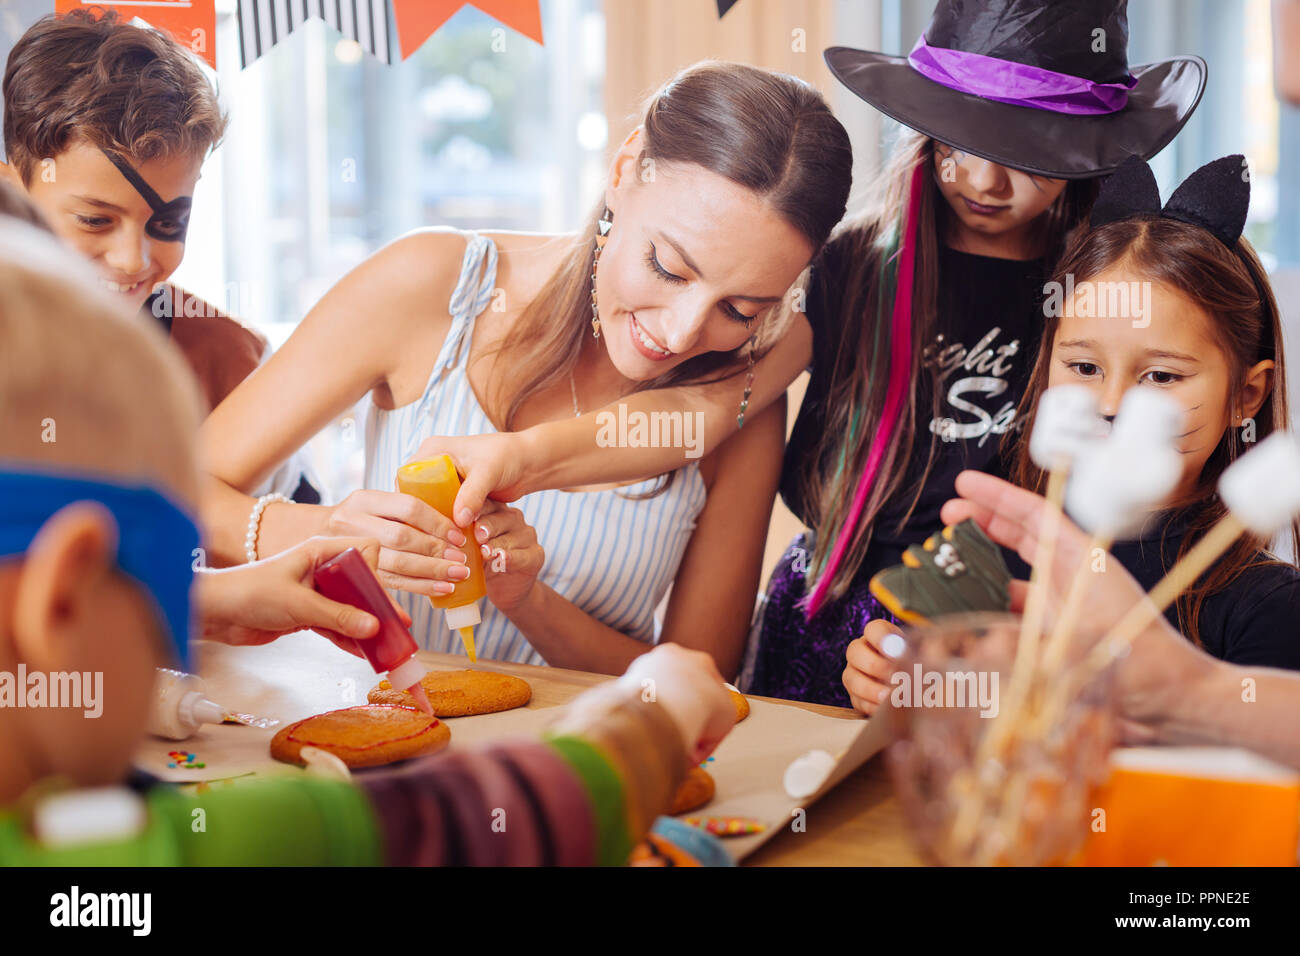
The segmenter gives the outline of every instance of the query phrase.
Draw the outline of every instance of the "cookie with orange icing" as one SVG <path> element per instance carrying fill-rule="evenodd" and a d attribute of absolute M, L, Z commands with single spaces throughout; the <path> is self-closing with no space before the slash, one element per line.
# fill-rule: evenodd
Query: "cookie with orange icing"
<path fill-rule="evenodd" d="M 716 794 L 716 784 L 712 776 L 700 767 L 696 766 L 691 768 L 675 794 L 672 806 L 669 811 L 669 815 L 676 815 L 698 809 L 711 801 Z"/>
<path fill-rule="evenodd" d="M 736 709 L 736 723 L 743 721 L 750 713 L 750 705 L 748 699 L 736 689 L 731 684 L 725 685 Z"/>
<path fill-rule="evenodd" d="M 273 758 L 288 763 L 303 764 L 300 754 L 302 747 L 313 746 L 334 754 L 350 768 L 379 766 L 436 752 L 446 746 L 450 739 L 450 731 L 444 723 L 417 710 L 400 706 L 367 704 L 328 712 L 300 720 L 281 729 L 271 740 L 270 751 Z"/>
<path fill-rule="evenodd" d="M 420 682 L 428 697 L 435 715 L 439 717 L 454 717 L 487 714 L 524 706 L 531 698 L 531 686 L 521 678 L 495 672 L 465 669 L 449 671 L 429 671 Z M 366 695 L 371 703 L 415 707 L 414 699 L 404 690 L 394 688 L 389 681 L 383 680 Z"/>

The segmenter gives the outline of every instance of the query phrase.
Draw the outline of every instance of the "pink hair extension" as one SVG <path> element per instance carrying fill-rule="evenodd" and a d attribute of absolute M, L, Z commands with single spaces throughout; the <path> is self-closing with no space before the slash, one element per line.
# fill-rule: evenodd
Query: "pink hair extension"
<path fill-rule="evenodd" d="M 894 435 L 910 378 L 912 354 L 912 303 L 918 209 L 925 181 L 925 163 L 918 163 L 912 176 L 906 214 L 905 229 L 891 319 L 890 373 L 880 424 L 871 442 L 864 470 L 857 485 L 853 501 L 828 562 L 817 582 L 807 604 L 807 616 L 810 620 L 824 604 L 832 581 L 848 548 L 865 507 L 869 492 L 878 475 L 888 443 Z"/>

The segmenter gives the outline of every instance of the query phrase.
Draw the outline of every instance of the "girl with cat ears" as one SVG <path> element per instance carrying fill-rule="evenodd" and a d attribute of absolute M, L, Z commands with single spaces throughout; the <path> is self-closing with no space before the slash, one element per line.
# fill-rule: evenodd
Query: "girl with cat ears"
<path fill-rule="evenodd" d="M 1243 233 L 1251 192 L 1245 157 L 1231 154 L 1199 168 L 1177 187 L 1163 207 L 1151 168 L 1137 156 L 1126 161 L 1106 182 L 1092 208 L 1089 231 L 1075 239 L 1057 267 L 1051 289 L 1074 288 L 1075 295 L 1059 309 L 1047 309 L 1043 343 L 1021 409 L 1032 430 L 1033 410 L 1045 389 L 1068 382 L 1094 390 L 1103 416 L 1113 416 L 1124 393 L 1131 387 L 1158 387 L 1186 409 L 1178 443 L 1184 470 L 1175 492 L 1135 539 L 1118 543 L 1112 553 L 1148 590 L 1226 513 L 1215 489 L 1224 470 L 1257 442 L 1290 425 L 1280 315 L 1264 269 Z M 1246 534 L 1167 613 L 1187 638 L 1214 656 L 1236 663 L 1300 669 L 1300 645 L 1294 625 L 1300 618 L 1300 569 L 1272 557 L 1267 542 Z M 1097 307 L 1099 291 L 1121 283 L 1128 289 L 1151 289 L 1148 309 L 1132 321 Z M 1020 441 L 1014 450 L 1013 480 L 1041 493 L 1046 480 Z M 1300 525 L 1293 524 L 1288 533 L 1293 550 L 1300 542 Z"/>

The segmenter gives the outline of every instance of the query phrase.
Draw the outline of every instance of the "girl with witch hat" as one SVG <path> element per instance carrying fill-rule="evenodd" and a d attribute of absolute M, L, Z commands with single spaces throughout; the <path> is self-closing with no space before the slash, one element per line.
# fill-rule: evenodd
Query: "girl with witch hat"
<path fill-rule="evenodd" d="M 933 531 L 959 471 L 972 468 L 1005 475 L 1010 465 L 999 456 L 1001 437 L 1020 428 L 1016 411 L 1040 337 L 1042 288 L 1071 231 L 1086 218 L 1100 180 L 1133 153 L 1148 159 L 1169 143 L 1190 117 L 1205 87 L 1206 65 L 1198 56 L 1128 67 L 1125 0 L 1091 0 L 1066 5 L 1036 0 L 939 1 L 928 27 L 907 58 L 837 47 L 824 54 L 833 74 L 861 98 L 907 127 L 872 210 L 842 226 L 813 265 L 801 316 L 777 345 L 731 377 L 709 385 L 649 391 L 627 397 L 623 412 L 704 412 L 703 448 L 710 448 L 783 392 L 805 367 L 811 380 L 785 456 L 781 490 L 785 501 L 810 530 L 792 543 L 772 576 L 744 684 L 753 693 L 843 705 L 850 702 L 841 681 L 846 648 L 872 619 L 889 616 L 868 591 L 869 578 Z M 508 500 L 544 487 L 643 477 L 681 465 L 679 448 L 613 448 L 592 439 L 604 410 L 508 436 L 426 440 L 419 453 L 450 452 L 466 475 L 456 517 L 463 524 L 487 496 Z"/>

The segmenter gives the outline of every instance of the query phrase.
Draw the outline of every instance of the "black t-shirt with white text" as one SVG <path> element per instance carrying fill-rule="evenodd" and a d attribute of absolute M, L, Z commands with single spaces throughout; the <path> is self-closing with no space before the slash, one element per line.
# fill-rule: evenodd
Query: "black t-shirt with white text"
<path fill-rule="evenodd" d="M 1004 434 L 1019 427 L 1016 412 L 1036 356 L 1041 332 L 1041 302 L 1045 268 L 1043 260 L 1021 261 L 976 255 L 940 247 L 937 328 L 923 350 L 923 380 L 917 384 L 917 404 L 912 453 L 902 491 L 886 502 L 876 521 L 868 555 L 855 580 L 864 582 L 881 569 L 898 563 L 907 546 L 920 542 L 941 527 L 940 511 L 944 502 L 955 496 L 954 483 L 960 470 L 976 469 L 1007 477 L 1007 465 L 999 451 Z M 795 515 L 809 525 L 812 510 L 804 500 L 799 486 L 801 465 L 814 453 L 827 424 L 826 405 L 834 354 L 839 342 L 838 323 L 863 319 L 841 314 L 843 277 L 848 265 L 844 248 L 832 240 L 814 268 L 805 311 L 815 339 L 808 388 L 786 450 L 781 489 L 783 500 Z M 900 529 L 899 524 L 912 502 L 933 444 L 935 458 L 911 515 Z M 936 378 L 941 396 L 937 415 L 930 397 Z"/>

